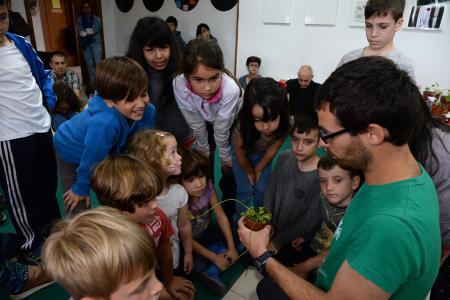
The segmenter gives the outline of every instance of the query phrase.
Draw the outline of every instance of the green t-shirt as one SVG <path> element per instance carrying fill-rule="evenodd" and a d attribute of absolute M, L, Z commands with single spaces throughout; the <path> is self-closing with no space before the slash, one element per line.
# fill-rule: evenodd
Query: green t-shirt
<path fill-rule="evenodd" d="M 330 253 L 317 273 L 316 285 L 326 292 L 330 289 L 337 272 L 345 259 L 351 268 L 391 295 L 392 299 L 424 299 L 431 288 L 439 269 L 441 244 L 440 237 L 438 200 L 434 185 L 425 170 L 421 166 L 422 174 L 415 178 L 383 185 L 363 185 L 360 190 L 353 199 L 333 237 Z"/>

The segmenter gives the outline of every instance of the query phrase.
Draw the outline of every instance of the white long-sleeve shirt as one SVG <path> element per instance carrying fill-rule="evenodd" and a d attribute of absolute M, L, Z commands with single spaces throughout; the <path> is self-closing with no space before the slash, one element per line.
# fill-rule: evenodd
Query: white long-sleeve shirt
<path fill-rule="evenodd" d="M 177 103 L 186 121 L 192 129 L 197 142 L 197 149 L 205 154 L 209 154 L 208 136 L 205 121 L 213 124 L 214 132 L 214 138 L 222 161 L 226 161 L 231 160 L 229 135 L 231 127 L 237 114 L 240 105 L 240 88 L 233 79 L 224 73 L 222 73 L 222 83 L 221 87 L 222 97 L 218 102 L 210 103 L 204 100 L 199 96 L 193 93 L 187 86 L 187 80 L 184 74 L 179 75 L 174 79 L 173 84 L 174 92 Z"/>

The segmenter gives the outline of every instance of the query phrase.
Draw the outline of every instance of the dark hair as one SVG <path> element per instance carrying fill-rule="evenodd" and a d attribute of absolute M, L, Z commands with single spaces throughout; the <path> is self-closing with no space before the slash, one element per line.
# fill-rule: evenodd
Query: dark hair
<path fill-rule="evenodd" d="M 173 16 L 170 16 L 166 18 L 165 22 L 167 23 L 171 23 L 175 25 L 176 28 L 178 25 L 177 19 Z"/>
<path fill-rule="evenodd" d="M 405 6 L 405 0 L 370 0 L 366 3 L 364 14 L 366 19 L 373 17 L 384 17 L 391 13 L 393 18 L 396 22 L 403 17 L 403 13 Z"/>
<path fill-rule="evenodd" d="M 224 62 L 223 53 L 220 47 L 216 41 L 212 39 L 197 38 L 188 42 L 183 54 L 183 61 L 182 70 L 186 78 L 193 73 L 195 68 L 200 64 L 202 64 L 210 68 L 219 70 L 223 71 L 225 69 Z"/>
<path fill-rule="evenodd" d="M 158 196 L 161 192 L 163 187 L 163 183 L 157 170 L 133 156 L 129 155 L 120 155 L 116 156 L 110 156 L 106 158 L 95 167 L 91 179 L 92 187 L 101 205 L 104 205 L 115 208 L 121 211 L 125 211 L 131 213 L 135 213 L 135 206 L 142 206 Z"/>
<path fill-rule="evenodd" d="M 169 46 L 170 50 L 170 56 L 169 61 L 165 69 L 161 73 L 163 77 L 163 90 L 166 97 L 162 97 L 161 101 L 165 100 L 165 103 L 161 103 L 161 105 L 167 105 L 172 103 L 176 100 L 173 94 L 172 80 L 175 75 L 180 72 L 181 59 L 179 51 L 174 39 L 173 34 L 167 24 L 161 19 L 157 17 L 144 17 L 138 21 L 131 35 L 128 49 L 126 56 L 135 60 L 146 70 L 150 70 L 151 68 L 146 61 L 143 52 L 143 48 L 147 46 L 149 47 L 164 48 Z"/>
<path fill-rule="evenodd" d="M 258 63 L 259 67 L 261 64 L 261 59 L 258 57 L 255 56 L 251 56 L 247 58 L 246 62 L 246 66 L 247 66 L 251 63 L 254 62 Z"/>
<path fill-rule="evenodd" d="M 200 64 L 202 64 L 210 68 L 222 71 L 235 81 L 240 90 L 240 97 L 242 92 L 240 85 L 238 81 L 229 70 L 226 69 L 224 63 L 223 53 L 220 47 L 217 42 L 213 39 L 196 38 L 190 41 L 187 45 L 183 53 L 182 71 L 185 77 L 188 79 L 190 74 L 192 74 L 197 66 Z"/>
<path fill-rule="evenodd" d="M 318 119 L 316 111 L 312 110 L 301 110 L 294 116 L 294 120 L 291 132 L 292 135 L 295 132 L 302 134 L 304 133 L 309 134 L 312 130 L 319 129 L 319 126 Z"/>
<path fill-rule="evenodd" d="M 441 144 L 447 153 L 447 160 L 450 153 L 450 146 L 446 145 L 441 135 L 436 132 L 437 128 L 446 135 L 450 134 L 450 127 L 442 123 L 440 119 L 433 117 L 426 103 L 421 99 L 413 99 L 420 102 L 422 108 L 421 113 L 424 119 L 424 126 L 417 126 L 413 138 L 409 144 L 411 151 L 414 156 L 425 168 L 430 175 L 434 176 L 439 169 L 439 160 L 432 146 L 433 140 Z"/>
<path fill-rule="evenodd" d="M 50 56 L 50 62 L 52 62 L 54 56 L 58 56 L 63 57 L 66 59 L 66 54 L 64 52 L 60 51 L 54 51 L 56 52 L 52 52 Z"/>
<path fill-rule="evenodd" d="M 197 39 L 200 35 L 203 28 L 207 29 L 210 33 L 210 39 L 216 40 L 217 42 L 217 40 L 212 34 L 209 26 L 205 23 L 202 23 L 198 24 L 196 31 L 196 35 Z"/>
<path fill-rule="evenodd" d="M 85 4 L 88 4 L 91 10 L 92 10 L 92 4 L 90 0 L 84 0 L 86 1 L 82 1 L 80 4 L 80 6 L 81 12 Z"/>
<path fill-rule="evenodd" d="M 284 88 L 277 82 L 271 78 L 255 78 L 248 83 L 244 95 L 243 105 L 238 115 L 236 124 L 239 124 L 240 135 L 243 141 L 241 148 L 249 150 L 253 150 L 254 143 L 260 138 L 261 133 L 254 127 L 254 119 L 252 116 L 252 110 L 255 105 L 261 106 L 264 112 L 262 120 L 264 122 L 276 119 L 279 115 L 280 119 L 278 129 L 274 132 L 276 139 L 283 138 L 288 134 L 290 129 L 289 116 L 289 109 L 287 97 Z"/>
<path fill-rule="evenodd" d="M 378 56 L 368 56 L 346 63 L 332 73 L 319 90 L 314 102 L 316 110 L 322 109 L 325 103 L 329 104 L 330 109 L 342 126 L 348 130 L 350 134 L 355 135 L 366 131 L 368 126 L 372 123 L 380 125 L 388 130 L 387 141 L 397 146 L 407 144 L 413 140 L 415 133 L 415 129 L 424 126 L 424 118 L 421 105 L 422 97 L 414 82 L 405 71 L 399 69 L 394 62 L 389 59 Z"/>
<path fill-rule="evenodd" d="M 350 177 L 352 178 L 356 176 L 359 176 L 362 181 L 363 177 L 361 173 L 355 170 L 345 168 L 339 165 L 336 160 L 335 160 L 327 153 L 325 153 L 319 160 L 317 167 L 318 168 L 328 171 L 332 170 L 335 166 L 339 166 L 342 169 L 350 173 Z"/>
<path fill-rule="evenodd" d="M 210 164 L 207 157 L 206 157 L 197 150 L 195 149 L 187 149 L 179 147 L 177 151 L 181 155 L 183 163 L 182 165 L 180 177 L 183 180 L 188 180 L 194 177 L 201 177 L 205 176 L 207 179 L 211 179 L 211 171 Z"/>
<path fill-rule="evenodd" d="M 148 81 L 146 73 L 143 69 L 137 62 L 130 58 L 121 56 L 121 57 L 118 56 L 105 59 L 96 66 L 94 84 L 98 95 L 107 100 L 118 101 L 126 97 L 126 101 L 133 101 L 137 96 L 148 90 Z"/>
<path fill-rule="evenodd" d="M 139 19 L 131 35 L 126 56 L 131 58 L 138 62 L 144 69 L 150 68 L 145 59 L 143 52 L 143 48 L 147 46 L 154 48 L 164 48 L 169 46 L 170 50 L 170 58 L 168 64 L 164 73 L 171 77 L 178 71 L 181 58 L 172 33 L 166 23 L 161 19 L 157 17 L 145 17 L 143 18 Z"/>
<path fill-rule="evenodd" d="M 78 112 L 81 110 L 80 106 L 80 102 L 78 98 L 74 92 L 71 87 L 64 83 L 55 83 L 53 86 L 53 90 L 57 97 L 56 106 L 54 110 L 54 113 L 64 114 L 68 112 Z"/>

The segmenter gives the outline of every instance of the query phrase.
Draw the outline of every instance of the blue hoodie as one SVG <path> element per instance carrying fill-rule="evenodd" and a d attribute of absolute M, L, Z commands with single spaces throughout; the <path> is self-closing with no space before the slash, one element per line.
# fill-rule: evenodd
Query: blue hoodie
<path fill-rule="evenodd" d="M 73 164 L 78 164 L 76 181 L 71 190 L 76 194 L 83 196 L 89 195 L 90 187 L 90 183 L 89 176 L 94 166 L 110 154 L 119 154 L 124 152 L 128 138 L 139 129 L 144 128 L 153 128 L 155 123 L 155 108 L 153 104 L 148 105 L 141 120 L 128 123 L 129 120 L 114 108 L 109 108 L 106 104 L 103 98 L 96 94 L 90 100 L 86 109 L 61 125 L 56 133 L 54 137 L 54 145 L 59 158 L 65 162 Z"/>
<path fill-rule="evenodd" d="M 26 59 L 30 67 L 33 76 L 43 95 L 44 102 L 49 108 L 54 109 L 56 104 L 56 97 L 53 91 L 52 86 L 52 81 L 50 75 L 51 71 L 45 70 L 44 66 L 42 62 L 37 55 L 35 51 L 29 41 L 22 37 L 8 32 L 6 32 L 6 36 L 9 40 L 13 41 L 15 45 Z"/>

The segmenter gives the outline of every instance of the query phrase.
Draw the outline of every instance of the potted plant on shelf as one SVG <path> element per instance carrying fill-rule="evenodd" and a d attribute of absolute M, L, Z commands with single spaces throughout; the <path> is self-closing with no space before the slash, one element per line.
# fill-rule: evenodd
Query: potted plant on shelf
<path fill-rule="evenodd" d="M 267 225 L 270 221 L 272 217 L 271 211 L 267 211 L 265 207 L 249 207 L 246 211 L 242 213 L 242 217 L 243 215 L 245 217 L 243 221 L 245 226 L 249 229 L 255 231 L 259 231 Z"/>
<path fill-rule="evenodd" d="M 450 108 L 450 89 L 441 89 L 438 83 L 434 83 L 429 87 L 425 87 L 423 95 L 429 107 L 431 112 L 434 116 L 441 117 L 445 115 L 449 112 Z"/>

